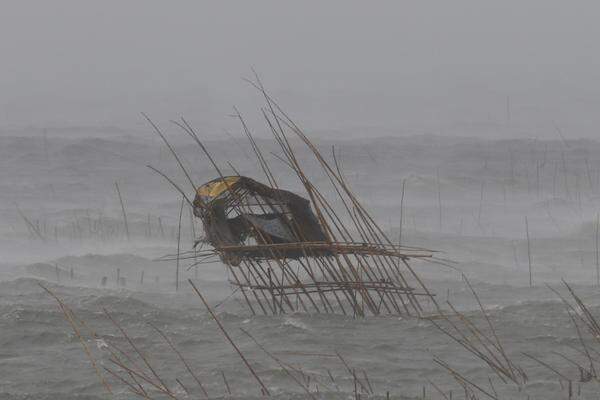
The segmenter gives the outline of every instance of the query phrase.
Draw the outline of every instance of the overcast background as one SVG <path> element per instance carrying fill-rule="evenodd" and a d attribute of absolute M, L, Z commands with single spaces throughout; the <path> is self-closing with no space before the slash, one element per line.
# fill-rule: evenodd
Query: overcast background
<path fill-rule="evenodd" d="M 241 80 L 255 66 L 267 85 L 303 125 L 315 130 L 364 135 L 400 135 L 418 132 L 458 135 L 558 138 L 558 129 L 567 138 L 596 137 L 600 119 L 599 10 L 598 2 L 534 1 L 401 1 L 381 2 L 347 1 L 281 2 L 247 1 L 233 2 L 113 1 L 91 2 L 55 0 L 51 1 L 2 1 L 0 12 L 0 133 L 71 127 L 117 127 L 125 129 L 144 129 L 138 112 L 145 111 L 158 120 L 185 114 L 210 135 L 217 135 L 230 123 L 228 115 L 232 105 L 240 106 L 243 112 L 254 112 L 259 104 L 249 86 Z"/>
<path fill-rule="evenodd" d="M 569 283 L 592 315 L 600 316 L 600 48 L 600 3 L 562 0 L 324 1 L 265 1 L 0 0 L 0 400 L 105 400 L 108 396 L 88 360 L 87 348 L 102 367 L 113 368 L 108 343 L 138 366 L 137 349 L 152 361 L 153 370 L 134 368 L 145 375 L 154 376 L 178 398 L 224 397 L 257 399 L 261 394 L 255 379 L 259 377 L 276 399 L 339 399 L 356 397 L 407 399 L 438 398 L 436 389 L 463 393 L 463 382 L 437 362 L 445 363 L 471 383 L 500 399 L 566 399 L 576 390 L 578 400 L 598 399 L 600 384 L 598 362 L 587 372 L 589 348 L 600 354 L 597 337 L 579 328 L 548 285 L 574 303 L 562 282 Z M 347 226 L 335 241 L 385 239 L 406 246 L 434 249 L 437 260 L 411 259 L 412 272 L 400 280 L 400 288 L 426 286 L 445 310 L 465 311 L 464 326 L 457 318 L 456 332 L 492 332 L 493 369 L 441 332 L 451 326 L 409 317 L 378 294 L 378 311 L 391 312 L 390 318 L 351 316 L 355 282 L 349 282 L 339 297 L 309 299 L 290 285 L 291 301 L 276 301 L 276 290 L 238 290 L 230 279 L 249 278 L 260 288 L 260 276 L 225 268 L 218 258 L 190 257 L 193 246 L 206 237 L 203 226 L 170 183 L 146 166 L 151 165 L 192 198 L 197 186 L 224 175 L 242 174 L 267 184 L 263 169 L 265 159 L 278 186 L 309 199 L 306 178 L 319 194 L 315 204 L 328 203 L 336 214 L 324 213 L 334 227 Z M 356 269 L 322 261 L 263 263 L 275 283 L 301 281 L 321 289 L 333 279 L 369 279 L 371 289 L 399 281 L 394 264 L 356 256 Z M 283 161 L 287 155 L 259 119 L 264 100 L 242 77 L 251 77 L 253 66 L 268 89 L 317 147 L 308 146 L 286 129 L 302 179 Z M 192 279 L 253 368 L 250 374 L 186 281 Z M 353 192 L 352 202 L 342 201 L 330 175 L 312 153 L 315 148 Z M 182 115 L 192 123 L 211 155 L 211 160 L 181 129 L 167 122 Z M 76 336 L 45 287 L 54 292 L 85 324 Z M 258 139 L 252 143 L 242 136 L 239 121 L 229 116 L 235 104 Z M 163 130 L 181 165 L 140 114 L 145 111 Z M 106 374 L 118 400 L 131 398 L 128 388 Z M 365 231 L 364 214 L 357 198 L 380 228 L 376 233 Z M 187 376 L 177 354 L 184 354 L 195 377 Z M 428 318 L 435 309 L 426 297 L 421 303 Z M 156 261 L 159 256 L 181 253 L 180 260 Z M 252 311 L 273 310 L 275 315 L 251 317 Z M 516 374 L 503 385 L 498 371 Z M 284 374 L 281 365 L 291 365 L 298 375 Z M 165 332 L 169 345 L 150 326 Z M 137 348 L 127 348 L 124 332 Z M 203 242 L 195 248 L 210 252 Z"/>

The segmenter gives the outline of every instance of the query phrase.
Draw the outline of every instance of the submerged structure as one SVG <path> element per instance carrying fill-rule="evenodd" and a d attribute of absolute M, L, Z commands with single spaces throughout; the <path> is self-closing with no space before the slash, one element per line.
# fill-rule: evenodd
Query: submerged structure
<path fill-rule="evenodd" d="M 437 309 L 435 298 L 409 264 L 411 259 L 432 257 L 432 252 L 425 249 L 401 246 L 393 242 L 377 224 L 350 189 L 344 177 L 334 152 L 328 161 L 295 123 L 291 121 L 260 85 L 256 84 L 268 103 L 264 117 L 281 151 L 282 156 L 274 155 L 296 175 L 304 190 L 303 196 L 281 188 L 268 163 L 241 116 L 237 114 L 265 177 L 265 183 L 238 174 L 233 165 L 228 163 L 236 175 L 224 175 L 214 159 L 185 120 L 179 126 L 193 138 L 214 166 L 217 178 L 194 188 L 195 194 L 193 201 L 188 200 L 195 216 L 202 220 L 204 236 L 193 250 L 165 257 L 161 259 L 193 260 L 195 265 L 220 260 L 229 271 L 231 284 L 241 293 L 252 313 L 275 314 L 302 311 L 312 313 L 338 313 L 358 316 L 388 314 L 406 316 L 423 316 Z M 308 148 L 330 183 L 329 188 L 317 188 L 307 176 L 295 155 L 294 145 Z"/>
<path fill-rule="evenodd" d="M 296 259 L 312 254 L 304 252 L 307 244 L 325 242 L 326 236 L 310 206 L 310 202 L 304 198 L 286 190 L 275 189 L 247 177 L 239 176 L 227 176 L 210 181 L 198 188 L 193 204 L 194 215 L 202 219 L 205 235 L 205 241 L 219 251 L 223 262 L 232 266 L 239 266 L 243 258 L 247 257 L 257 261 L 273 258 L 288 259 Z M 329 255 L 328 249 L 323 249 L 314 254 Z"/>

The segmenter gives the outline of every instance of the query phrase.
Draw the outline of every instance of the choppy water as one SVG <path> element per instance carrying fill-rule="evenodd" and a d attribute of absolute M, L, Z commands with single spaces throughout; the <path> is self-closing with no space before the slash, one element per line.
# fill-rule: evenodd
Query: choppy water
<path fill-rule="evenodd" d="M 107 398 L 81 346 L 57 305 L 39 285 L 44 284 L 61 298 L 105 340 L 124 348 L 128 346 L 124 338 L 102 312 L 105 308 L 147 355 L 159 373 L 182 397 L 186 397 L 174 379 L 178 376 L 191 393 L 190 399 L 199 396 L 200 392 L 175 355 L 149 324 L 155 325 L 165 332 L 190 363 L 212 398 L 228 394 L 221 373 L 225 375 L 234 397 L 261 397 L 257 384 L 196 297 L 185 284 L 177 294 L 141 286 L 131 289 L 84 286 L 84 282 L 70 281 L 62 283 L 30 276 L 0 282 L 0 373 L 2 384 L 2 399 L 21 399 Z M 487 385 L 487 377 L 492 377 L 496 390 L 514 396 L 521 396 L 507 385 L 503 385 L 484 364 L 461 348 L 426 320 L 379 317 L 360 319 L 342 316 L 297 314 L 252 317 L 241 302 L 230 300 L 217 308 L 219 318 L 272 393 L 285 398 L 308 397 L 293 380 L 239 329 L 245 329 L 278 358 L 300 368 L 314 379 L 310 386 L 324 398 L 346 398 L 353 395 L 354 385 L 352 377 L 335 353 L 341 354 L 361 378 L 364 370 L 375 393 L 383 396 L 388 392 L 398 397 L 419 398 L 425 385 L 426 396 L 439 397 L 427 380 L 457 396 L 462 393 L 448 374 L 433 362 L 434 355 L 444 360 L 473 380 Z M 550 351 L 555 351 L 583 360 L 571 347 L 579 347 L 579 341 L 564 307 L 547 288 L 528 289 L 501 285 L 475 284 L 509 356 L 528 371 L 529 380 L 522 393 L 541 398 L 564 398 L 566 391 L 553 373 L 523 356 L 521 352 L 530 353 L 558 366 L 565 375 L 577 379 L 579 372 Z M 466 289 L 458 283 L 444 282 L 453 303 L 461 305 L 482 329 L 485 323 Z M 200 287 L 214 305 L 225 297 L 228 288 L 213 282 L 199 281 Z M 577 287 L 593 311 L 600 312 L 600 295 L 592 287 Z M 99 358 L 101 365 L 112 366 L 100 341 L 88 340 L 89 344 Z M 586 398 L 598 389 L 594 383 L 572 386 Z M 118 398 L 132 398 L 126 389 L 112 382 Z M 490 304 L 486 299 L 503 299 L 501 304 Z"/>
<path fill-rule="evenodd" d="M 593 221 L 599 196 L 600 164 L 598 142 L 573 143 L 567 152 L 560 142 L 497 141 L 490 144 L 468 139 L 442 140 L 420 137 L 342 143 L 347 178 L 384 228 L 397 238 L 400 179 L 407 179 L 403 243 L 437 249 L 471 279 L 510 358 L 525 370 L 529 378 L 521 390 L 500 381 L 490 368 L 439 331 L 430 321 L 384 317 L 355 318 L 342 316 L 295 314 L 253 317 L 236 296 L 221 304 L 231 292 L 222 265 L 208 265 L 182 273 L 181 289 L 174 293 L 173 264 L 155 263 L 151 259 L 173 251 L 179 199 L 170 188 L 150 174 L 144 166 L 150 159 L 171 175 L 178 176 L 172 162 L 152 141 L 127 139 L 79 139 L 67 137 L 51 139 L 46 150 L 37 138 L 0 138 L 0 167 L 3 230 L 0 239 L 0 399 L 109 399 L 56 302 L 40 287 L 40 283 L 52 290 L 106 342 L 128 349 L 125 338 L 103 313 L 105 308 L 132 337 L 170 388 L 183 398 L 187 397 L 175 377 L 191 392 L 190 399 L 202 396 L 179 360 L 149 323 L 164 331 L 193 367 L 211 397 L 227 396 L 224 374 L 234 397 L 262 397 L 258 385 L 184 279 L 193 278 L 216 310 L 229 333 L 271 392 L 281 398 L 309 398 L 302 388 L 239 329 L 246 329 L 272 354 L 311 377 L 310 390 L 322 398 L 354 398 L 354 379 L 335 353 L 340 353 L 363 382 L 365 372 L 375 397 L 422 398 L 442 398 L 429 382 L 456 398 L 464 398 L 460 386 L 433 360 L 436 356 L 479 385 L 505 399 L 566 399 L 568 384 L 553 372 L 523 355 L 523 351 L 541 359 L 572 380 L 573 397 L 597 399 L 597 383 L 579 383 L 580 371 L 558 352 L 587 367 L 578 335 L 562 303 L 544 284 L 560 287 L 560 278 L 572 282 L 593 313 L 600 316 L 600 294 L 595 284 L 594 234 Z M 416 263 L 415 267 L 443 305 L 448 299 L 484 330 L 487 324 L 458 271 L 439 266 Z M 211 151 L 235 162 L 242 173 L 259 176 L 254 161 L 237 158 L 239 146 L 211 142 Z M 119 178 L 135 240 L 125 242 L 120 223 L 120 208 L 111 189 Z M 213 176 L 207 161 L 187 146 L 180 145 L 181 152 L 195 167 L 195 176 L 209 181 Z M 15 211 L 14 200 L 50 240 L 45 243 L 32 237 Z M 528 263 L 524 224 L 526 214 L 529 218 L 535 288 L 528 288 Z M 87 341 L 102 366 L 113 367 L 101 341 Z M 554 179 L 553 173 L 565 152 L 571 176 Z M 293 191 L 299 186 L 282 168 L 275 173 Z M 131 393 L 111 379 L 117 398 L 132 398 Z M 539 171 L 539 182 L 533 180 L 537 168 L 530 158 L 549 161 Z M 588 161 L 592 172 L 586 186 L 582 182 Z M 299 157 L 311 171 L 310 156 L 301 152 Z M 116 286 L 117 274 L 127 280 L 125 288 Z M 438 189 L 441 193 L 443 217 L 439 218 Z M 590 349 L 599 348 L 582 330 Z M 190 245 L 189 225 L 185 225 L 185 244 Z M 376 157 L 363 156 L 367 146 Z M 158 235 L 158 216 L 165 227 Z M 436 178 L 436 168 L 440 170 L 440 184 Z M 107 276 L 107 287 L 99 284 Z"/>

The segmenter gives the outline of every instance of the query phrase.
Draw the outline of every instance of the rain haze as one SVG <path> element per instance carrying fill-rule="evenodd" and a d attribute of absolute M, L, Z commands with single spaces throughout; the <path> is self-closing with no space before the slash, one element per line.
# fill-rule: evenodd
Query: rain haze
<path fill-rule="evenodd" d="M 8 128 L 24 126 L 99 125 L 139 126 L 139 110 L 166 116 L 180 112 L 220 128 L 231 105 L 252 105 L 248 88 L 240 80 L 252 66 L 263 76 L 270 89 L 294 105 L 294 112 L 313 128 L 382 127 L 461 135 L 461 128 L 474 124 L 492 124 L 506 121 L 506 99 L 510 97 L 512 121 L 532 136 L 555 136 L 550 128 L 553 123 L 564 125 L 564 135 L 571 138 L 594 137 L 598 120 L 600 52 L 596 41 L 600 34 L 597 18 L 600 8 L 592 2 L 569 4 L 559 1 L 497 2 L 381 2 L 374 6 L 359 2 L 323 2 L 287 4 L 276 2 L 184 2 L 174 6 L 160 2 L 52 2 L 5 2 L 1 16 L 0 47 L 2 58 L 0 77 L 2 126 Z M 378 135 L 365 128 L 363 135 Z"/>
<path fill-rule="evenodd" d="M 600 120 L 600 6 L 594 2 L 534 1 L 247 2 L 69 1 L 3 1 L 0 14 L 0 281 L 0 399 L 210 398 L 353 399 L 596 399 L 600 391 L 600 323 Z"/>

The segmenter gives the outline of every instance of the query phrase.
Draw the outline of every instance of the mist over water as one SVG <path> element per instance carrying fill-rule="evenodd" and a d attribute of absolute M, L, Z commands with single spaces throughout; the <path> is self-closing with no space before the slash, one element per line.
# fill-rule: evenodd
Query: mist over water
<path fill-rule="evenodd" d="M 222 136 L 222 129 L 238 129 L 228 115 L 233 104 L 251 117 L 256 106 L 255 92 L 239 80 L 251 76 L 250 67 L 254 67 L 263 77 L 268 87 L 296 118 L 312 129 L 337 131 L 340 138 L 351 130 L 359 130 L 362 136 L 378 135 L 374 127 L 397 135 L 403 132 L 461 135 L 558 138 L 555 125 L 570 139 L 597 137 L 599 93 L 598 5 L 588 1 L 575 5 L 556 0 L 510 1 L 484 3 L 464 0 L 445 2 L 381 2 L 376 7 L 357 1 L 305 2 L 293 5 L 270 1 L 224 3 L 190 2 L 175 8 L 158 1 L 83 3 L 71 0 L 48 2 L 13 2 L 0 14 L 0 49 L 3 61 L 0 71 L 0 128 L 4 130 L 33 127 L 144 127 L 138 111 L 145 111 L 158 120 L 166 120 L 182 113 L 207 135 Z M 515 129 L 501 126 L 510 119 Z"/>
<path fill-rule="evenodd" d="M 585 371 L 597 364 L 596 339 L 588 335 L 581 310 L 568 312 L 553 289 L 570 298 L 563 281 L 569 282 L 593 315 L 600 315 L 598 224 L 600 194 L 599 87 L 598 5 L 555 1 L 505 2 L 306 2 L 295 4 L 262 1 L 230 3 L 94 2 L 59 1 L 49 2 L 11 2 L 0 11 L 0 362 L 0 399 L 110 399 L 63 312 L 44 287 L 59 297 L 97 336 L 84 338 L 100 368 L 113 368 L 106 342 L 125 349 L 129 344 L 105 310 L 140 348 L 179 399 L 206 397 L 154 326 L 162 331 L 189 362 L 210 397 L 263 398 L 259 386 L 186 280 L 193 280 L 274 398 L 369 398 L 444 399 L 431 382 L 452 398 L 464 398 L 464 390 L 436 360 L 442 360 L 499 399 L 546 399 L 597 398 L 597 378 L 588 380 Z M 278 157 L 281 153 L 261 115 L 264 99 L 243 77 L 254 77 L 254 70 L 285 110 L 330 161 L 334 150 L 346 182 L 393 242 L 434 250 L 439 263 L 413 259 L 411 265 L 446 311 L 452 306 L 488 334 L 490 322 L 508 357 L 528 374 L 520 388 L 510 383 L 436 327 L 436 319 L 313 314 L 301 311 L 273 316 L 253 315 L 221 262 L 211 262 L 191 267 L 193 260 L 183 260 L 176 285 L 175 262 L 156 259 L 176 252 L 179 233 L 181 250 L 187 252 L 202 234 L 202 223 L 184 206 L 180 234 L 178 228 L 181 194 L 146 165 L 160 169 L 190 196 L 194 193 L 171 154 L 139 112 L 146 112 L 163 130 L 197 186 L 219 176 L 197 146 L 169 120 L 184 117 L 190 121 L 225 174 L 241 174 L 266 183 L 263 172 L 231 108 L 238 106 L 281 187 L 306 197 L 302 183 Z M 290 136 L 299 164 L 337 211 L 344 207 L 312 154 L 301 142 Z M 127 387 L 108 376 L 114 399 L 133 398 Z M 286 364 L 312 393 L 308 394 L 275 359 Z M 464 277 L 468 279 L 486 311 L 482 312 Z M 249 332 L 270 356 L 239 328 Z"/>
<path fill-rule="evenodd" d="M 390 392 L 410 399 L 420 395 L 428 379 L 449 390 L 459 390 L 449 375 L 432 361 L 436 355 L 474 379 L 485 382 L 491 372 L 428 322 L 409 318 L 308 315 L 304 313 L 253 317 L 238 293 L 232 297 L 225 266 L 217 262 L 189 269 L 182 265 L 179 292 L 175 292 L 175 263 L 152 261 L 162 255 L 175 252 L 180 195 L 144 165 L 149 162 L 173 176 L 183 188 L 187 183 L 169 154 L 151 135 L 71 138 L 67 132 L 48 132 L 44 135 L 2 137 L 2 154 L 3 208 L 2 261 L 0 290 L 3 390 L 5 398 L 101 398 L 104 390 L 58 306 L 37 283 L 50 288 L 105 340 L 123 340 L 102 311 L 109 311 L 169 379 L 183 375 L 177 360 L 149 323 L 161 328 L 196 368 L 212 397 L 227 394 L 221 375 L 223 370 L 234 396 L 261 396 L 246 368 L 241 364 L 185 280 L 194 279 L 240 347 L 278 397 L 302 396 L 302 390 L 238 328 L 247 330 L 270 351 L 327 382 L 329 369 L 341 393 L 331 381 L 318 387 L 326 398 L 341 398 L 353 393 L 353 381 L 335 354 L 338 350 L 355 368 L 366 371 L 376 393 Z M 335 144 L 346 179 L 392 239 L 399 236 L 401 186 L 406 182 L 401 243 L 440 251 L 438 256 L 451 261 L 451 267 L 419 261 L 412 264 L 441 302 L 449 301 L 480 324 L 484 324 L 476 302 L 462 279 L 461 272 L 471 280 L 507 349 L 530 373 L 526 393 L 561 399 L 565 393 L 553 373 L 521 355 L 524 351 L 561 365 L 559 356 L 549 354 L 550 349 L 572 356 L 578 339 L 562 304 L 545 284 L 561 289 L 560 279 L 570 281 L 594 312 L 600 304 L 596 287 L 595 228 L 600 171 L 599 142 L 591 141 L 496 140 L 415 135 L 409 137 L 342 140 L 317 139 L 316 143 L 324 152 Z M 217 160 L 228 160 L 242 174 L 262 179 L 259 165 L 251 156 L 251 147 L 239 137 L 205 143 Z M 210 163 L 179 132 L 166 128 L 171 141 L 198 183 L 214 178 Z M 335 204 L 335 196 L 307 150 L 295 142 L 298 158 L 311 178 Z M 300 182 L 272 155 L 268 160 L 285 188 L 303 194 Z M 191 219 L 186 207 L 183 215 L 182 249 L 192 249 Z M 114 182 L 118 182 L 126 210 L 131 239 L 127 240 Z M 534 288 L 530 288 L 525 215 L 528 219 Z M 277 150 L 272 140 L 258 140 L 265 153 Z M 90 341 L 102 363 L 108 363 L 108 353 Z M 38 237 L 17 212 L 17 207 L 45 238 Z M 582 396 L 595 392 L 592 383 L 581 385 Z M 512 397 L 513 390 L 497 381 L 500 392 Z M 116 397 L 130 398 L 125 388 Z M 194 220 L 196 233 L 201 234 L 199 221 Z"/>

